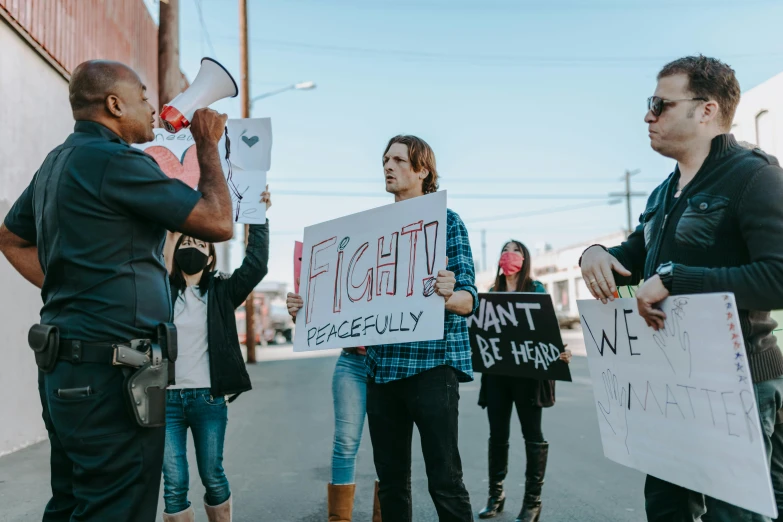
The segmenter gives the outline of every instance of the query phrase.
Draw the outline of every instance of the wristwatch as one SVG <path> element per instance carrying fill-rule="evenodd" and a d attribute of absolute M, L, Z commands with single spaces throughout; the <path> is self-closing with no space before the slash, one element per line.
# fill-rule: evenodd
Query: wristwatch
<path fill-rule="evenodd" d="M 656 270 L 656 272 L 659 276 L 665 288 L 670 292 L 672 292 L 673 280 L 673 268 L 674 266 L 672 262 L 668 262 L 660 265 Z"/>

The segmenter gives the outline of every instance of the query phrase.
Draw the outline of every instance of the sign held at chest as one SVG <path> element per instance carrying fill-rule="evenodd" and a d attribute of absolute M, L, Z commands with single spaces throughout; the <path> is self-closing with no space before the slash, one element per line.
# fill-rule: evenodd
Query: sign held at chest
<path fill-rule="evenodd" d="M 446 268 L 446 195 L 445 191 L 381 207 L 305 228 L 301 266 L 300 288 L 304 306 L 297 315 L 294 351 L 302 351 L 442 339 L 445 313 L 443 299 L 435 294 L 435 281 L 438 271 Z"/>
<path fill-rule="evenodd" d="M 567 363 L 559 359 L 564 347 L 551 298 L 548 294 L 536 293 L 479 293 L 479 306 L 476 312 L 467 319 L 472 352 L 473 368 L 475 372 L 531 378 L 571 381 L 570 371 Z"/>

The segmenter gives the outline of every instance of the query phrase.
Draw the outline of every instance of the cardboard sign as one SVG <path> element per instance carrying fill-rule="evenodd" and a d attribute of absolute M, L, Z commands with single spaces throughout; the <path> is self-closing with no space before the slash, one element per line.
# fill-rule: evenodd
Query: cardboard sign
<path fill-rule="evenodd" d="M 571 381 L 569 365 L 558 358 L 564 349 L 558 322 L 550 295 L 541 293 L 494 293 L 479 293 L 479 306 L 475 314 L 467 318 L 472 354 L 472 363 L 474 372 L 540 379 Z"/>
<path fill-rule="evenodd" d="M 596 300 L 578 300 L 605 457 L 670 482 L 775 519 L 777 513 L 755 396 L 733 294 L 701 294 L 668 297 L 661 306 L 667 316 L 665 328 L 656 332 L 638 315 L 636 299 L 617 299 L 606 304 Z"/>
<path fill-rule="evenodd" d="M 443 298 L 434 293 L 434 284 L 438 270 L 446 268 L 446 195 L 444 191 L 392 204 L 308 227 L 304 231 L 301 289 L 304 306 L 297 315 L 294 352 L 332 348 L 443 339 L 445 307 Z"/>
<path fill-rule="evenodd" d="M 230 160 L 226 160 L 226 141 L 225 136 L 219 141 L 219 154 L 232 201 L 234 222 L 245 224 L 262 224 L 266 222 L 266 205 L 259 200 L 266 185 L 266 170 L 269 165 L 269 155 L 266 145 L 271 149 L 271 126 L 267 142 L 258 145 L 259 140 L 251 141 L 262 153 L 257 167 L 253 169 L 247 168 L 253 165 L 249 160 L 245 149 L 249 149 L 248 144 L 240 139 L 237 146 L 232 138 Z M 182 181 L 192 188 L 197 189 L 200 173 L 195 142 L 190 130 L 184 129 L 176 134 L 172 134 L 162 129 L 155 129 L 155 139 L 151 142 L 134 146 L 153 157 L 166 175 Z M 229 135 L 233 134 L 232 129 L 244 121 L 254 122 L 256 120 L 228 120 Z M 239 156 L 245 154 L 242 164 L 246 167 L 237 167 L 234 156 Z"/>
<path fill-rule="evenodd" d="M 258 118 L 254 119 L 228 119 L 228 134 L 231 145 L 231 161 L 236 170 L 259 171 L 268 172 L 271 166 L 272 131 L 270 118 Z"/>

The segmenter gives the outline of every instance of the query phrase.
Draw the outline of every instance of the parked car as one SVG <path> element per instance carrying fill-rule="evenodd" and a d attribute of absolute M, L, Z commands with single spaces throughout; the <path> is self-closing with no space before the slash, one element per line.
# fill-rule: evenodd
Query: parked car
<path fill-rule="evenodd" d="M 564 312 L 556 311 L 556 314 L 560 328 L 574 329 L 580 326 L 580 319 L 578 316 L 574 315 Z"/>

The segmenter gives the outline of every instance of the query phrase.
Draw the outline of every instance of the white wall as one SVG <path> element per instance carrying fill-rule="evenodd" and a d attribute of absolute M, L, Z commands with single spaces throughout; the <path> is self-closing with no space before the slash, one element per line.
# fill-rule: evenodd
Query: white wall
<path fill-rule="evenodd" d="M 768 153 L 777 156 L 780 160 L 783 155 L 783 93 L 783 72 L 742 94 L 740 103 L 737 110 L 732 131 L 737 139 L 755 144 Z M 760 119 L 758 116 L 767 111 Z"/>
<path fill-rule="evenodd" d="M 68 102 L 68 85 L 65 79 L 57 73 L 8 25 L 0 21 L 0 127 L 0 219 L 4 218 L 13 203 L 27 185 L 49 151 L 63 141 L 74 127 Z M 45 435 L 37 389 L 37 372 L 32 352 L 27 345 L 27 331 L 30 325 L 38 321 L 41 300 L 39 292 L 17 274 L 4 257 L 0 256 L 0 331 L 3 339 L 0 348 L 0 387 L 4 398 L 0 403 L 0 456 L 42 439 Z"/>

